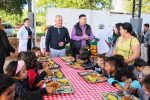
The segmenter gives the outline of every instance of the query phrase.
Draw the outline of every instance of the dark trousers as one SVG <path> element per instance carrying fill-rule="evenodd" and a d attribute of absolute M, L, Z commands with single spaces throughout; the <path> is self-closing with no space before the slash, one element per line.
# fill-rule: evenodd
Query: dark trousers
<path fill-rule="evenodd" d="M 150 65 L 150 45 L 148 45 L 148 49 L 147 53 L 148 59 L 147 64 Z"/>
<path fill-rule="evenodd" d="M 6 57 L 0 57 L 0 74 L 3 73 L 4 73 L 3 66 L 4 68 L 5 58 Z"/>

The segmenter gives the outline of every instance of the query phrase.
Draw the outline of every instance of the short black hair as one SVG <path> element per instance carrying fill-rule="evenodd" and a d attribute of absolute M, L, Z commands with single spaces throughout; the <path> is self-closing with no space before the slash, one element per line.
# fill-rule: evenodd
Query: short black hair
<path fill-rule="evenodd" d="M 104 61 L 106 57 L 105 58 L 105 54 L 98 54 L 98 58 L 102 58 Z"/>
<path fill-rule="evenodd" d="M 16 61 L 12 61 L 10 62 L 9 63 L 6 68 L 6 72 L 9 76 L 13 77 L 18 75 L 16 75 L 15 76 L 18 64 L 18 62 Z M 19 73 L 18 72 L 18 74 L 19 74 Z"/>
<path fill-rule="evenodd" d="M 86 15 L 85 14 L 81 14 L 80 16 L 79 14 L 79 19 L 82 17 L 86 17 Z"/>
<path fill-rule="evenodd" d="M 32 50 L 34 52 L 35 52 L 42 50 L 38 47 L 33 47 Z"/>
<path fill-rule="evenodd" d="M 80 59 L 83 60 L 89 60 L 91 55 L 90 52 L 91 51 L 86 50 L 84 51 L 80 54 Z"/>
<path fill-rule="evenodd" d="M 116 71 L 117 70 L 119 69 L 119 65 L 116 59 L 114 58 L 116 57 L 109 57 L 104 61 L 110 64 L 111 66 L 115 67 Z"/>
<path fill-rule="evenodd" d="M 149 28 L 149 24 L 147 23 L 145 23 L 144 26 Z"/>
<path fill-rule="evenodd" d="M 123 62 L 124 61 L 124 57 L 121 55 L 117 54 L 112 57 L 115 57 L 119 62 Z"/>
<path fill-rule="evenodd" d="M 120 31 L 120 25 L 121 27 L 122 23 L 116 23 L 115 26 L 118 31 L 119 33 Z"/>
<path fill-rule="evenodd" d="M 136 79 L 131 70 L 130 70 L 126 67 L 127 68 L 122 68 L 117 71 L 115 76 L 115 80 L 119 80 L 117 81 L 122 82 L 123 81 L 122 78 L 123 77 L 131 78 L 132 80 L 136 80 Z"/>
<path fill-rule="evenodd" d="M 23 51 L 19 53 L 17 57 L 19 61 L 20 60 L 24 60 L 24 58 L 27 52 L 26 52 Z"/>
<path fill-rule="evenodd" d="M 0 74 L 0 95 L 4 92 L 10 87 L 14 84 L 14 81 L 12 77 L 6 74 Z"/>
<path fill-rule="evenodd" d="M 25 18 L 23 22 L 30 21 L 30 19 L 29 18 Z"/>
<path fill-rule="evenodd" d="M 134 66 L 137 67 L 137 66 L 140 67 L 146 66 L 146 62 L 142 59 L 141 58 L 137 58 L 136 60 L 135 58 Z"/>
<path fill-rule="evenodd" d="M 32 51 L 27 51 L 26 55 L 25 56 L 24 60 L 26 67 L 27 70 L 31 68 L 32 68 L 36 67 L 34 65 L 37 60 L 37 58 L 34 52 Z"/>
<path fill-rule="evenodd" d="M 110 63 L 112 67 L 113 66 L 114 66 L 116 70 L 123 69 L 121 68 L 126 68 L 127 66 L 126 62 L 125 64 L 124 61 L 120 55 L 116 55 L 116 56 L 109 57 L 104 61 Z"/>
<path fill-rule="evenodd" d="M 144 78 L 143 83 L 144 84 L 147 86 L 146 88 L 150 89 L 150 74 L 149 74 Z"/>
<path fill-rule="evenodd" d="M 128 30 L 126 31 L 129 32 L 131 35 L 133 31 L 133 29 L 132 25 L 128 22 L 124 22 L 126 23 L 122 23 L 121 25 L 124 30 Z"/>

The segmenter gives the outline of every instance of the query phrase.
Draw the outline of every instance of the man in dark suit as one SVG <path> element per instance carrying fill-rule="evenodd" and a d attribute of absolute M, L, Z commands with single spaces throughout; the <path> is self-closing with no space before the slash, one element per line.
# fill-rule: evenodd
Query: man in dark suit
<path fill-rule="evenodd" d="M 4 73 L 3 68 L 5 62 L 5 59 L 7 57 L 10 56 L 10 52 L 13 52 L 14 53 L 15 52 L 15 49 L 10 44 L 6 34 L 4 30 L 0 28 L 0 73 Z M 1 26 L 1 23 L 0 23 L 0 26 Z M 1 21 L 0 21 L 1 22 Z"/>

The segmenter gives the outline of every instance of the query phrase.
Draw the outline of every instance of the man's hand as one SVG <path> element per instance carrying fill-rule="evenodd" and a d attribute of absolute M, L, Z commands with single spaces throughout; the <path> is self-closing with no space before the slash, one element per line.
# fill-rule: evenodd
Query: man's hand
<path fill-rule="evenodd" d="M 27 39 L 31 39 L 33 37 L 29 36 L 28 35 Z"/>
<path fill-rule="evenodd" d="M 85 35 L 82 37 L 86 40 L 89 40 L 89 36 Z"/>
<path fill-rule="evenodd" d="M 64 42 L 60 42 L 59 45 L 61 47 L 65 46 L 64 45 Z"/>

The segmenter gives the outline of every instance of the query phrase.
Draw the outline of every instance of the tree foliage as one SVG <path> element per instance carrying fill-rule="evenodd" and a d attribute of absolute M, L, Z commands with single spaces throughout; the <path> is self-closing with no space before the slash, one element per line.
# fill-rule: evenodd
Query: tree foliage
<path fill-rule="evenodd" d="M 47 8 L 51 7 L 64 8 L 70 8 L 85 9 L 103 9 L 101 8 L 110 9 L 112 6 L 112 0 L 38 0 L 38 3 L 37 1 L 36 6 L 38 11 L 36 20 L 37 22 L 42 24 L 43 26 L 45 23 L 45 17 L 47 10 Z"/>
<path fill-rule="evenodd" d="M 37 4 L 37 8 L 42 8 L 40 9 L 44 10 L 48 7 L 50 6 L 54 6 L 58 8 L 71 8 L 86 9 L 98 9 L 103 8 L 110 9 L 112 7 L 111 4 L 112 0 L 38 0 Z"/>
<path fill-rule="evenodd" d="M 142 12 L 143 13 L 150 13 L 150 0 L 142 0 L 142 10 L 141 8 Z M 127 7 L 125 7 L 127 12 L 132 12 L 132 4 L 133 0 L 126 0 L 125 6 Z M 138 3 L 138 0 L 136 0 L 136 3 Z"/>
<path fill-rule="evenodd" d="M 24 4 L 28 3 L 25 1 L 27 0 L 0 0 L 0 10 L 2 10 L 6 12 L 6 13 L 13 14 L 20 14 L 21 16 L 22 12 L 22 11 Z"/>

